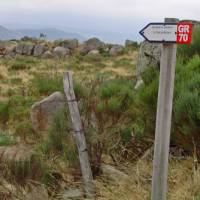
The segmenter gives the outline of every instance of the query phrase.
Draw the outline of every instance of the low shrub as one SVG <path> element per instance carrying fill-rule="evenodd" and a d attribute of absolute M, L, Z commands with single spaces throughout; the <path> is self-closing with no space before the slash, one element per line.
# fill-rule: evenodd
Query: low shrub
<path fill-rule="evenodd" d="M 9 106 L 8 102 L 0 102 L 0 119 L 1 123 L 5 126 L 6 125 L 8 120 L 9 120 Z"/>
<path fill-rule="evenodd" d="M 189 152 L 192 152 L 194 140 L 196 147 L 200 146 L 199 140 L 200 122 L 200 81 L 200 60 L 199 56 L 195 56 L 186 63 L 180 58 L 177 61 L 175 83 L 174 97 L 173 104 L 172 129 L 172 134 L 171 143 L 180 147 L 184 149 Z M 152 68 L 148 68 L 142 75 L 145 85 L 139 88 L 135 97 L 134 111 L 136 118 L 134 121 L 134 132 L 138 132 L 138 134 L 143 136 L 145 132 L 145 138 L 151 137 L 154 138 L 155 128 L 156 113 L 158 90 L 158 79 L 159 75 L 157 70 Z M 200 152 L 197 152 L 199 155 L 200 157 Z"/>
<path fill-rule="evenodd" d="M 16 142 L 14 137 L 7 133 L 4 133 L 4 132 L 0 134 L 0 146 L 9 146 L 15 144 Z"/>
<path fill-rule="evenodd" d="M 63 91 L 63 77 L 57 74 L 36 74 L 32 80 L 30 84 L 30 86 L 32 89 L 34 93 L 38 93 L 40 95 L 49 95 L 56 91 Z"/>
<path fill-rule="evenodd" d="M 200 89 L 200 69 L 199 71 L 200 63 L 200 58 L 197 56 L 191 58 L 187 64 L 178 63 L 177 68 L 177 74 L 175 84 L 175 89 L 173 115 L 173 135 L 174 139 L 173 142 L 177 143 L 188 151 L 192 151 L 193 143 L 193 139 L 198 147 L 200 145 L 199 140 L 199 136 L 198 134 L 200 130 L 200 92 L 199 87 Z M 200 152 L 197 152 L 199 155 L 200 157 Z"/>
<path fill-rule="evenodd" d="M 107 82 L 102 84 L 99 88 L 98 93 L 100 100 L 99 104 L 97 106 L 97 110 L 100 112 L 108 112 L 111 114 L 119 114 L 124 112 L 128 110 L 133 102 L 134 97 L 133 94 L 133 85 L 131 81 L 129 81 L 121 79 L 114 79 L 116 80 L 111 80 Z"/>
<path fill-rule="evenodd" d="M 12 70 L 23 70 L 29 68 L 27 64 L 23 62 L 19 61 L 18 62 L 12 63 L 9 69 Z"/>
<path fill-rule="evenodd" d="M 66 113 L 66 109 L 64 108 L 63 108 L 57 112 L 53 120 L 50 129 L 49 127 L 48 138 L 43 145 L 43 151 L 46 153 L 55 152 L 63 154 L 64 152 L 64 148 L 65 144 L 64 143 L 65 139 L 63 138 L 67 137 L 67 134 L 69 130 L 67 123 L 68 121 L 68 117 Z"/>
<path fill-rule="evenodd" d="M 10 63 L 10 65 L 9 69 L 12 70 L 20 70 L 29 69 L 32 65 L 36 65 L 40 62 L 34 58 L 28 57 L 20 57 L 22 58 L 18 58 L 14 60 Z"/>
<path fill-rule="evenodd" d="M 12 120 L 16 121 L 17 120 L 23 120 L 25 118 L 29 117 L 29 110 L 33 103 L 34 103 L 34 99 L 31 97 L 25 97 L 21 95 L 15 95 L 10 97 L 8 102 L 9 104 L 9 116 Z"/>
<path fill-rule="evenodd" d="M 4 167 L 5 167 L 3 174 L 3 177 L 10 181 L 12 183 L 16 183 L 21 186 L 23 186 L 28 183 L 26 182 L 29 180 L 41 181 L 43 183 L 48 185 L 51 181 L 52 179 L 50 173 L 49 168 L 45 162 L 42 158 L 38 153 L 33 153 L 30 157 L 23 160 L 15 160 L 8 162 L 6 162 Z M 49 177 L 47 180 L 47 176 Z"/>
<path fill-rule="evenodd" d="M 178 48 L 178 56 L 179 56 L 186 62 L 192 57 L 197 54 L 198 55 L 200 55 L 200 27 L 198 26 L 196 26 L 193 31 L 192 37 L 192 41 L 190 45 L 179 45 Z"/>
<path fill-rule="evenodd" d="M 0 119 L 1 123 L 3 126 L 7 126 L 8 124 L 8 122 L 12 122 L 17 123 L 22 121 L 25 119 L 29 119 L 29 110 L 34 101 L 34 99 L 30 97 L 26 97 L 19 95 L 11 95 L 8 100 L 4 102 L 0 102 Z"/>
<path fill-rule="evenodd" d="M 48 132 L 48 137 L 41 144 L 41 149 L 44 154 L 49 155 L 59 155 L 63 159 L 68 162 L 69 166 L 77 167 L 79 165 L 78 156 L 75 143 L 74 142 L 71 131 L 72 131 L 69 116 L 65 106 L 58 111 L 54 117 L 54 118 Z"/>
<path fill-rule="evenodd" d="M 32 135 L 35 133 L 31 122 L 29 119 L 25 120 L 24 118 L 24 121 L 18 122 L 15 128 L 15 134 L 19 136 L 25 141 L 27 141 L 27 135 L 29 138 L 31 134 Z"/>
<path fill-rule="evenodd" d="M 22 79 L 18 77 L 14 78 L 11 78 L 10 81 L 11 84 L 16 84 L 14 85 L 21 84 L 22 83 Z"/>
<path fill-rule="evenodd" d="M 113 66 L 114 67 L 128 67 L 132 66 L 132 60 L 130 59 L 124 58 L 120 58 L 122 59 L 116 60 L 114 61 Z"/>
<path fill-rule="evenodd" d="M 98 63 L 102 61 L 102 56 L 99 54 L 94 54 L 96 55 L 90 54 L 92 55 L 89 54 L 85 56 L 84 55 L 83 61 L 90 63 L 94 63 L 98 62 Z"/>

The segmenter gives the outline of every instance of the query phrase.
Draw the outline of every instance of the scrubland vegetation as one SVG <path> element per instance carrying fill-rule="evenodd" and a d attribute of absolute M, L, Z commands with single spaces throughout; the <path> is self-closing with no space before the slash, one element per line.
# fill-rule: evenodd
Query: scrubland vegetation
<path fill-rule="evenodd" d="M 76 186 L 81 180 L 79 165 L 76 148 L 73 141 L 71 124 L 69 118 L 67 106 L 60 110 L 55 117 L 54 121 L 45 137 L 34 131 L 30 118 L 30 109 L 33 103 L 57 91 L 63 92 L 63 71 L 72 70 L 74 74 L 75 91 L 84 125 L 91 162 L 97 188 L 97 199 L 132 199 L 139 200 L 149 199 L 151 186 L 152 159 L 151 155 L 142 158 L 146 151 L 152 147 L 154 140 L 155 122 L 159 74 L 159 70 L 150 66 L 142 75 L 144 83 L 138 90 L 133 89 L 136 83 L 135 70 L 138 49 L 126 49 L 123 55 L 112 57 L 103 52 L 99 55 L 89 55 L 85 56 L 73 55 L 61 60 L 44 60 L 31 57 L 21 57 L 14 59 L 0 59 L 0 124 L 1 128 L 0 139 L 0 147 L 22 144 L 29 148 L 34 150 L 34 154 L 28 161 L 18 162 L 17 166 L 1 163 L 0 199 L 8 199 L 12 196 L 16 199 L 23 199 L 23 192 L 29 187 L 39 185 L 48 191 L 49 199 L 58 199 L 63 190 L 71 185 Z M 173 112 L 170 162 L 169 179 L 169 192 L 168 199 L 172 200 L 191 199 L 200 200 L 200 173 L 198 161 L 200 157 L 200 55 L 200 31 L 198 27 L 194 33 L 193 43 L 189 46 L 178 46 Z M 100 165 L 103 163 L 112 164 L 129 175 L 129 181 L 121 181 L 113 183 L 101 174 Z M 4 183 L 15 185 L 17 192 L 4 185 Z"/>

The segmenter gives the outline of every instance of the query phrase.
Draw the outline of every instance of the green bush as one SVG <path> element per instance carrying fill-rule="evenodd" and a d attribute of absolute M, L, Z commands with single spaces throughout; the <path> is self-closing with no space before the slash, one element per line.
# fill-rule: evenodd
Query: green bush
<path fill-rule="evenodd" d="M 18 62 L 16 61 L 15 63 L 11 64 L 10 69 L 13 70 L 23 70 L 28 68 L 28 65 L 26 63 L 19 61 Z"/>
<path fill-rule="evenodd" d="M 198 55 L 200 55 L 200 26 L 198 26 L 194 28 L 192 37 L 192 41 L 190 45 L 179 45 L 178 48 L 178 55 L 183 58 L 184 61 L 186 61 L 192 57 L 193 56 L 197 54 Z"/>
<path fill-rule="evenodd" d="M 29 117 L 29 110 L 33 103 L 34 103 L 34 99 L 30 97 L 26 97 L 19 95 L 14 95 L 9 98 L 9 103 L 8 101 L 9 107 L 9 117 L 14 121 L 20 121 Z"/>
<path fill-rule="evenodd" d="M 29 118 L 29 112 L 30 108 L 34 101 L 34 99 L 30 97 L 26 97 L 19 95 L 11 95 L 8 100 L 4 102 L 0 102 L 0 120 L 3 125 L 6 125 L 8 121 L 15 122 L 15 123 L 23 121 L 25 119 Z"/>
<path fill-rule="evenodd" d="M 177 68 L 177 72 L 175 88 L 174 102 L 173 115 L 173 133 L 176 143 L 180 138 L 184 141 L 181 145 L 190 147 L 194 141 L 191 140 L 195 139 L 195 143 L 198 143 L 199 137 L 198 132 L 199 134 L 200 128 L 200 89 L 199 91 L 200 85 L 200 58 L 197 56 L 192 57 L 187 64 L 178 63 Z"/>
<path fill-rule="evenodd" d="M 122 58 L 118 60 L 115 59 L 113 65 L 113 67 L 130 67 L 134 64 L 132 64 L 132 60 L 130 60 L 132 59 Z"/>
<path fill-rule="evenodd" d="M 98 103 L 97 108 L 100 113 L 101 112 L 110 112 L 114 114 L 119 114 L 124 112 L 128 110 L 133 102 L 134 97 L 133 86 L 132 82 L 130 81 L 125 80 L 121 79 L 114 79 L 116 80 L 111 80 L 102 84 L 99 88 L 98 91 L 98 95 L 100 99 L 99 105 Z"/>
<path fill-rule="evenodd" d="M 0 121 L 4 124 L 6 124 L 7 120 L 8 122 L 9 116 L 9 106 L 8 102 L 0 102 Z"/>
<path fill-rule="evenodd" d="M 27 140 L 27 136 L 33 135 L 34 133 L 34 131 L 31 121 L 27 120 L 23 120 L 25 121 L 18 122 L 15 129 L 15 134 L 23 138 L 24 142 L 25 141 Z"/>
<path fill-rule="evenodd" d="M 22 83 L 22 79 L 18 77 L 14 78 L 12 78 L 10 79 L 10 83 L 14 85 L 15 83 L 15 85 L 20 84 Z"/>
<path fill-rule="evenodd" d="M 29 57 L 24 57 L 22 58 L 18 58 L 12 61 L 10 65 L 10 68 L 8 69 L 13 70 L 20 70 L 29 69 L 32 65 L 36 65 L 40 62 L 39 61 L 33 58 Z"/>
<path fill-rule="evenodd" d="M 200 195 L 199 195 L 197 196 L 196 196 L 194 200 L 200 200 Z"/>
<path fill-rule="evenodd" d="M 185 63 L 180 57 L 177 61 L 175 83 L 174 97 L 173 104 L 172 129 L 172 143 L 178 145 L 186 150 L 192 151 L 193 139 L 198 147 L 199 143 L 200 120 L 200 60 L 199 56 L 195 56 Z M 146 132 L 145 137 L 154 137 L 155 129 L 156 109 L 157 105 L 158 87 L 158 79 L 159 75 L 158 70 L 152 68 L 148 68 L 142 75 L 145 85 L 139 88 L 136 94 L 133 109 L 135 114 L 135 118 L 133 128 L 135 135 L 142 135 Z"/>
<path fill-rule="evenodd" d="M 49 95 L 56 91 L 63 91 L 63 77 L 59 75 L 55 74 L 36 74 L 32 81 L 31 82 L 31 87 L 35 90 L 34 92 L 38 93 L 40 95 Z"/>
<path fill-rule="evenodd" d="M 11 137 L 9 134 L 5 133 L 2 134 L 1 132 L 0 137 L 0 146 L 8 146 L 12 145 L 16 143 L 15 138 Z"/>
<path fill-rule="evenodd" d="M 131 127 L 126 127 L 122 129 L 120 133 L 121 133 L 121 137 L 124 142 L 129 143 L 131 142 L 132 137 L 132 133 L 133 131 Z"/>
<path fill-rule="evenodd" d="M 88 91 L 87 90 L 80 82 L 74 81 L 73 85 L 74 83 L 74 91 L 77 101 L 78 101 L 83 98 L 86 98 L 88 94 Z"/>
<path fill-rule="evenodd" d="M 100 54 L 105 58 L 110 57 L 109 51 L 107 50 L 104 49 L 106 48 L 100 48 L 98 49 Z"/>
<path fill-rule="evenodd" d="M 67 134 L 69 130 L 67 122 L 68 122 L 68 117 L 66 112 L 66 108 L 61 108 L 56 114 L 49 130 L 48 137 L 48 138 L 43 145 L 43 151 L 47 153 L 53 152 L 57 152 L 64 153 L 64 145 L 65 147 L 64 140 L 65 142 L 64 138 L 67 137 Z"/>

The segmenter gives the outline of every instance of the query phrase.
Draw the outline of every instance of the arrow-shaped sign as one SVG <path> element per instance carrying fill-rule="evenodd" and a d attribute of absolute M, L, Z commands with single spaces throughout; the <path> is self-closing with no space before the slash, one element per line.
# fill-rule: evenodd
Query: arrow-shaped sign
<path fill-rule="evenodd" d="M 192 26 L 192 24 L 190 23 L 177 23 L 179 24 L 173 23 L 150 23 L 139 32 L 146 40 L 150 42 L 165 43 L 176 43 L 187 44 L 191 42 Z"/>

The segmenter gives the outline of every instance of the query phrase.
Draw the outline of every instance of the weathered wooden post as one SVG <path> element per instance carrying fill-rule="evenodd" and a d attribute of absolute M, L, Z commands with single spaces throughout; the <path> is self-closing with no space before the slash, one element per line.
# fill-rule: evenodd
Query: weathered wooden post
<path fill-rule="evenodd" d="M 84 185 L 84 189 L 87 197 L 92 198 L 96 197 L 95 196 L 95 186 L 94 186 L 92 173 L 87 149 L 85 136 L 83 127 L 79 111 L 78 106 L 74 92 L 73 86 L 72 73 L 73 72 L 66 72 L 64 75 L 63 84 L 64 82 L 64 90 L 66 95 L 67 101 L 69 108 L 70 115 L 74 131 L 74 137 L 77 147 L 79 155 L 81 170 L 83 178 Z"/>
<path fill-rule="evenodd" d="M 152 23 L 148 24 L 145 28 L 140 31 L 140 33 L 144 38 L 150 42 L 157 42 L 163 44 L 162 50 L 160 70 L 160 74 L 159 87 L 157 109 L 156 123 L 155 140 L 154 151 L 153 170 L 152 185 L 152 189 L 151 200 L 166 200 L 167 188 L 168 159 L 169 155 L 170 134 L 171 126 L 172 105 L 173 101 L 174 81 L 175 75 L 176 55 L 177 47 L 176 43 L 185 44 L 189 44 L 191 41 L 192 28 L 192 24 L 188 23 L 178 23 L 178 19 L 170 18 L 166 18 L 164 23 Z"/>
<path fill-rule="evenodd" d="M 171 44 L 163 43 L 160 68 L 160 74 L 159 89 L 158 96 L 157 111 L 156 124 L 154 153 L 153 168 L 152 191 L 152 195 L 151 200 L 165 200 L 167 192 L 167 182 L 168 164 L 169 148 L 170 138 L 171 122 L 172 108 L 173 98 L 174 84 L 175 72 L 176 58 L 177 44 Z M 165 19 L 165 22 L 171 23 L 179 21 L 176 19 Z"/>

